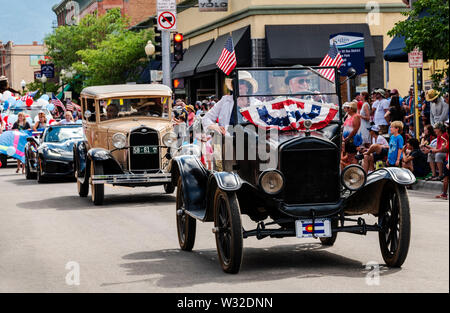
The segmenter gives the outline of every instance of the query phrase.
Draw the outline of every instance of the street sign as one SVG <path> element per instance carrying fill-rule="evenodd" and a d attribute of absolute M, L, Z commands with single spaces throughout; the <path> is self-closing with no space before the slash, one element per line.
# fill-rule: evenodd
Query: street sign
<path fill-rule="evenodd" d="M 169 11 L 176 11 L 176 0 L 157 0 L 157 10 L 158 12 Z"/>
<path fill-rule="evenodd" d="M 361 33 L 347 32 L 330 35 L 330 46 L 334 40 L 336 45 L 342 57 L 343 62 L 339 70 L 342 76 L 346 76 L 348 68 L 353 67 L 356 71 L 357 74 L 365 74 L 364 45 L 364 35 Z"/>
<path fill-rule="evenodd" d="M 54 78 L 54 65 L 52 64 L 41 64 L 41 75 L 45 75 L 48 78 Z"/>
<path fill-rule="evenodd" d="M 409 67 L 412 68 L 423 68 L 423 52 L 419 50 L 416 48 L 408 54 L 408 59 Z"/>
<path fill-rule="evenodd" d="M 164 11 L 162 12 L 158 12 L 158 20 L 157 18 L 158 24 L 158 29 L 163 31 L 164 30 L 176 30 L 176 11 Z"/>

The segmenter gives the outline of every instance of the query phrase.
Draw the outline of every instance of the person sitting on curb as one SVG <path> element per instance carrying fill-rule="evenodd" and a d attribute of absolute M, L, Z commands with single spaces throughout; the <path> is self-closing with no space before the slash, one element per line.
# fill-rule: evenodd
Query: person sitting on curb
<path fill-rule="evenodd" d="M 403 158 L 402 167 L 408 169 L 417 177 L 425 177 L 430 171 L 430 169 L 427 162 L 427 158 L 425 154 L 420 150 L 420 144 L 418 140 L 414 138 L 410 138 L 407 142 L 403 150 Z M 408 154 L 407 150 L 411 151 Z"/>
<path fill-rule="evenodd" d="M 361 155 L 364 158 L 362 163 L 364 170 L 368 173 L 374 171 L 374 164 L 378 161 L 382 161 L 387 157 L 389 149 L 389 145 L 385 138 L 379 134 L 380 128 L 375 125 L 369 128 L 369 130 L 372 143 L 368 150 Z"/>

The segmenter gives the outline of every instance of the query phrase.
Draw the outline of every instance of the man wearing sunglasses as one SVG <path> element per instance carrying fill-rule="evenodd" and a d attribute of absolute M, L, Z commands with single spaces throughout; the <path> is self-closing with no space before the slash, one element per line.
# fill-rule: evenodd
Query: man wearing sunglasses
<path fill-rule="evenodd" d="M 310 86 L 311 80 L 309 79 L 310 73 L 308 70 L 290 70 L 287 77 L 285 79 L 285 83 L 289 88 L 290 93 L 294 96 L 298 98 L 305 99 L 310 99 L 312 95 L 301 95 L 304 94 L 310 94 L 311 92 Z"/>

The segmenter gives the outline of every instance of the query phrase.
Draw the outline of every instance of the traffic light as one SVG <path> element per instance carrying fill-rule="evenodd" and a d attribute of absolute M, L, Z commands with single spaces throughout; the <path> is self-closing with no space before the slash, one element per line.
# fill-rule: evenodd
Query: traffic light
<path fill-rule="evenodd" d="M 161 36 L 161 32 L 158 28 L 157 18 L 155 17 L 153 20 L 154 31 L 155 35 L 154 37 L 155 55 L 155 60 L 160 61 L 162 60 L 162 52 L 161 41 L 162 43 Z"/>
<path fill-rule="evenodd" d="M 174 45 L 174 61 L 179 62 L 183 60 L 183 35 L 180 33 L 175 33 L 173 37 Z"/>
<path fill-rule="evenodd" d="M 182 79 L 174 79 L 173 81 L 173 85 L 175 89 L 181 89 L 185 88 L 184 83 L 184 79 L 180 78 Z"/>

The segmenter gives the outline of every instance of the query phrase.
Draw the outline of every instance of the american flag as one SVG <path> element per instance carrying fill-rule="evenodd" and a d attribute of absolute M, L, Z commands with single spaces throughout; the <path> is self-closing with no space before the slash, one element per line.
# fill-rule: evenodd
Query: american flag
<path fill-rule="evenodd" d="M 63 113 L 64 111 L 65 113 L 66 109 L 62 102 L 53 94 L 52 95 L 51 103 L 55 106 L 55 109 L 52 111 L 55 112 L 58 107 L 62 109 Z"/>
<path fill-rule="evenodd" d="M 217 63 L 216 63 L 219 68 L 227 75 L 229 75 L 234 68 L 235 68 L 237 64 L 235 52 L 232 37 L 230 36 L 227 40 L 221 54 Z"/>
<path fill-rule="evenodd" d="M 71 111 L 73 112 L 74 110 L 74 106 L 70 99 L 68 99 L 66 103 L 66 110 Z"/>
<path fill-rule="evenodd" d="M 340 67 L 343 62 L 343 60 L 336 46 L 335 42 L 333 42 L 333 43 L 329 50 L 327 54 L 319 66 L 334 66 L 338 68 Z M 324 77 L 332 82 L 334 82 L 335 78 L 335 73 L 334 69 L 330 68 L 331 69 L 322 69 L 318 71 Z"/>

